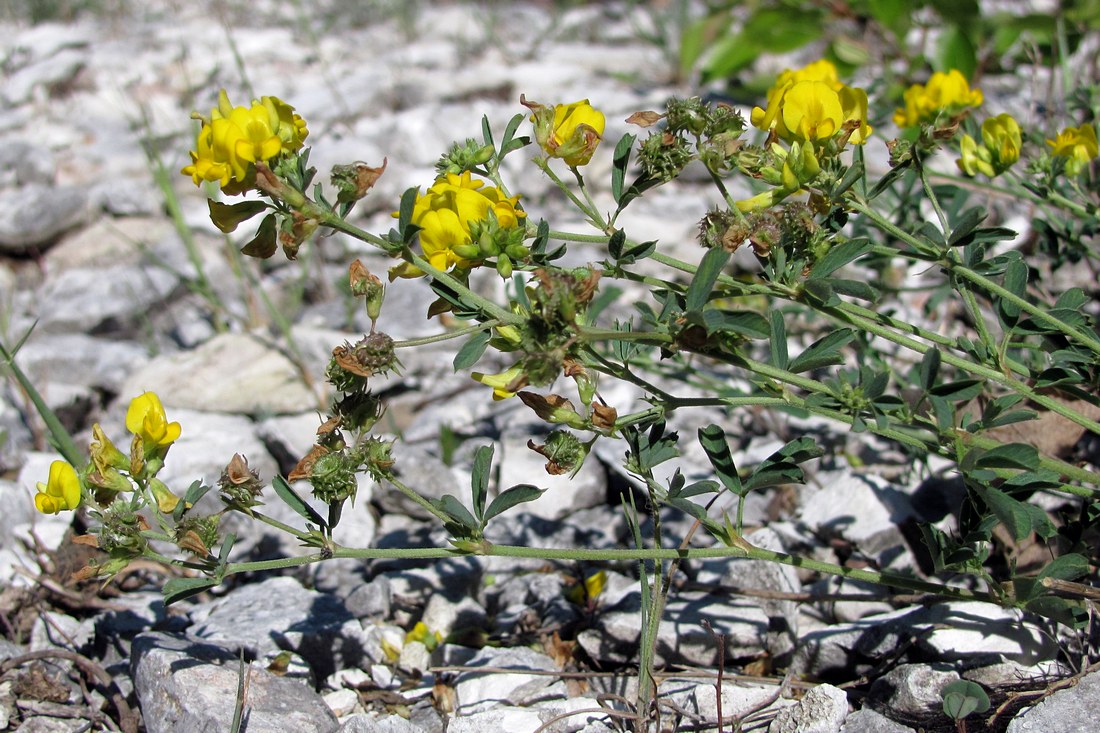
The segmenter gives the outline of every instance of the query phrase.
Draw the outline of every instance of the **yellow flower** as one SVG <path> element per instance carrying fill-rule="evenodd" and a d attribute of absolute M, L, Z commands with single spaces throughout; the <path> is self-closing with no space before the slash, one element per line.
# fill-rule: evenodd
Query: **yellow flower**
<path fill-rule="evenodd" d="M 823 142 L 847 127 L 854 127 L 848 140 L 855 144 L 863 144 L 873 130 L 867 123 L 867 97 L 864 90 L 846 86 L 839 81 L 835 66 L 827 60 L 819 60 L 797 70 L 786 70 L 780 74 L 767 96 L 767 108 L 754 107 L 750 117 L 752 124 L 760 130 L 773 131 L 781 140 Z"/>
<path fill-rule="evenodd" d="M 203 124 L 196 138 L 196 150 L 191 152 L 192 164 L 182 169 L 181 173 L 191 177 L 196 186 L 205 181 L 217 182 L 226 193 L 238 193 L 250 187 L 255 163 L 268 162 L 284 154 L 294 153 L 301 148 L 308 133 L 305 121 L 288 105 L 275 97 L 265 96 L 258 100 L 253 100 L 250 107 L 232 106 L 224 89 L 219 92 L 219 104 L 211 112 L 208 118 L 202 118 Z"/>
<path fill-rule="evenodd" d="M 991 178 L 1001 174 L 1018 161 L 1022 144 L 1021 131 L 1017 122 L 1008 114 L 1003 114 L 985 120 L 982 125 L 982 142 L 980 146 L 970 135 L 964 135 L 960 143 L 961 158 L 957 160 L 958 167 L 966 174 L 972 176 L 981 173 Z"/>
<path fill-rule="evenodd" d="M 50 467 L 48 480 L 47 484 L 37 483 L 38 492 L 34 499 L 36 507 L 40 512 L 47 514 L 56 514 L 63 510 L 72 510 L 79 506 L 81 499 L 81 487 L 79 478 L 74 468 L 64 461 L 55 460 Z"/>
<path fill-rule="evenodd" d="M 947 73 L 934 72 L 926 85 L 914 84 L 905 91 L 904 98 L 905 107 L 895 110 L 893 121 L 900 127 L 914 127 L 924 122 L 933 123 L 942 115 L 954 118 L 966 109 L 980 106 L 983 101 L 983 95 L 979 88 L 971 89 L 968 82 L 959 70 L 954 69 Z"/>
<path fill-rule="evenodd" d="M 526 213 L 517 208 L 519 196 L 506 197 L 497 186 L 486 187 L 484 181 L 472 179 L 470 172 L 466 171 L 459 175 L 448 173 L 438 179 L 426 193 L 419 195 L 413 209 L 411 222 L 421 228 L 419 236 L 424 258 L 436 269 L 446 271 L 453 267 L 468 268 L 470 262 L 455 252 L 456 248 L 464 248 L 472 243 L 471 223 L 487 220 L 491 211 L 501 229 L 517 228 Z M 416 277 L 424 274 L 416 268 L 408 265 L 397 267 L 396 274 L 405 277 Z"/>
<path fill-rule="evenodd" d="M 550 157 L 561 158 L 570 166 L 577 167 L 587 164 L 602 138 L 605 127 L 605 116 L 585 99 L 573 103 L 548 106 L 526 101 L 522 96 L 520 102 L 532 109 L 531 121 L 535 124 L 535 134 L 537 142 Z"/>
<path fill-rule="evenodd" d="M 1086 123 L 1078 127 L 1067 127 L 1058 134 L 1055 140 L 1047 140 L 1048 145 L 1052 146 L 1052 155 L 1066 158 L 1065 171 L 1067 175 L 1074 176 L 1078 175 L 1089 161 L 1096 157 L 1100 151 L 1094 126 Z"/>
<path fill-rule="evenodd" d="M 444 637 L 442 633 L 438 631 L 432 632 L 423 621 L 419 621 L 414 625 L 413 629 L 407 632 L 405 638 L 405 644 L 415 641 L 423 643 L 428 652 L 432 652 L 444 641 Z"/>
<path fill-rule="evenodd" d="M 516 392 L 526 386 L 527 380 L 522 367 L 517 365 L 503 372 L 490 375 L 478 372 L 471 373 L 471 377 L 475 380 L 494 389 L 493 400 L 502 400 L 515 396 Z"/>
<path fill-rule="evenodd" d="M 816 81 L 803 81 L 795 84 L 786 92 L 781 114 L 784 126 L 794 138 L 803 141 L 819 141 L 828 139 L 839 129 L 843 113 L 838 94 L 824 82 Z"/>
<path fill-rule="evenodd" d="M 159 398 L 155 393 L 146 392 L 131 401 L 126 416 L 126 426 L 129 431 L 141 439 L 147 452 L 159 449 L 166 449 L 181 436 L 181 425 L 177 422 L 168 423 L 165 411 Z"/>

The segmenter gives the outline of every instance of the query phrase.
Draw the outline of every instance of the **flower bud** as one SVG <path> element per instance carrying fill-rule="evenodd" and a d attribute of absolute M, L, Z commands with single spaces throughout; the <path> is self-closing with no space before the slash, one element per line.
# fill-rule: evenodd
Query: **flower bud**
<path fill-rule="evenodd" d="M 158 510 L 163 514 L 171 514 L 179 503 L 180 499 L 161 481 L 155 477 L 148 480 L 148 487 L 154 498 L 157 504 Z"/>
<path fill-rule="evenodd" d="M 559 395 L 551 394 L 544 396 L 529 391 L 521 391 L 516 394 L 524 404 L 532 409 L 540 419 L 553 424 L 563 424 L 576 429 L 584 429 L 586 426 L 584 418 L 576 412 L 576 409 L 569 400 Z"/>
<path fill-rule="evenodd" d="M 349 268 L 349 280 L 352 295 L 365 298 L 368 315 L 373 324 L 378 319 L 385 294 L 385 286 L 379 278 L 373 274 L 362 264 L 361 260 L 356 259 Z"/>

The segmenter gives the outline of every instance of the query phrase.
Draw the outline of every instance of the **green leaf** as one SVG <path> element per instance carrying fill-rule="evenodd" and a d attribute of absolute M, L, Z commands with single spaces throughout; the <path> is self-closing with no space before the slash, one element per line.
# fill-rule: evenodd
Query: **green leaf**
<path fill-rule="evenodd" d="M 1028 266 L 1021 260 L 1017 259 L 1012 261 L 1007 265 L 1004 276 L 1003 286 L 1006 290 L 1023 299 L 1026 294 L 1026 287 L 1028 280 Z M 1004 299 L 998 299 L 997 303 L 1000 314 L 1008 325 L 1014 325 L 1021 314 L 1019 305 Z"/>
<path fill-rule="evenodd" d="M 447 494 L 439 499 L 432 502 L 435 507 L 450 517 L 453 521 L 453 525 L 448 526 L 449 530 L 463 537 L 477 534 L 481 525 L 464 505 L 454 496 Z"/>
<path fill-rule="evenodd" d="M 613 197 L 617 204 L 621 203 L 624 190 L 625 177 L 632 149 L 636 136 L 632 134 L 626 134 L 619 141 L 614 151 L 612 162 L 612 191 Z"/>
<path fill-rule="evenodd" d="M 520 484 L 511 487 L 500 493 L 489 505 L 483 516 L 483 521 L 487 522 L 494 517 L 519 504 L 537 500 L 546 490 L 529 484 Z"/>
<path fill-rule="evenodd" d="M 472 367 L 481 357 L 485 351 L 492 336 L 491 332 L 487 330 L 474 332 L 463 344 L 453 359 L 453 367 L 456 372 Z"/>
<path fill-rule="evenodd" d="M 919 369 L 919 377 L 920 385 L 924 391 L 929 391 L 933 388 L 938 377 L 942 356 L 940 351 L 936 348 L 932 348 L 927 351 L 922 359 Z"/>
<path fill-rule="evenodd" d="M 834 201 L 839 201 L 843 195 L 863 177 L 865 172 L 864 163 L 860 160 L 856 160 L 850 165 L 841 179 L 828 194 L 829 198 Z"/>
<path fill-rule="evenodd" d="M 162 589 L 165 606 L 171 605 L 179 601 L 199 594 L 218 585 L 220 581 L 205 577 L 197 577 L 195 578 L 171 578 L 164 585 Z"/>
<path fill-rule="evenodd" d="M 211 220 L 219 230 L 225 233 L 232 233 L 243 222 L 269 208 L 267 203 L 260 201 L 246 201 L 231 205 L 208 199 L 208 207 Z"/>
<path fill-rule="evenodd" d="M 725 431 L 714 423 L 698 430 L 698 439 L 723 486 L 733 493 L 741 496 L 743 487 L 727 441 Z"/>
<path fill-rule="evenodd" d="M 402 240 L 406 243 L 410 242 L 419 228 L 412 225 L 412 214 L 419 192 L 419 187 L 411 187 L 402 194 L 399 207 L 398 226 L 398 230 L 401 234 Z"/>
<path fill-rule="evenodd" d="M 929 389 L 929 394 L 949 401 L 968 401 L 978 396 L 983 391 L 984 381 L 976 379 L 964 379 L 938 385 Z"/>
<path fill-rule="evenodd" d="M 681 496 L 670 497 L 666 500 L 669 505 L 674 507 L 699 520 L 706 525 L 713 523 L 706 511 L 706 507 Z"/>
<path fill-rule="evenodd" d="M 487 495 L 494 449 L 492 444 L 480 446 L 476 451 L 473 463 L 471 482 L 471 490 L 474 514 L 479 518 L 479 526 L 485 526 L 483 518 Z"/>
<path fill-rule="evenodd" d="M 913 6 L 911 0 L 868 0 L 868 11 L 872 18 L 889 31 L 899 40 L 903 40 L 911 25 Z"/>
<path fill-rule="evenodd" d="M 944 713 L 949 717 L 955 720 L 961 720 L 976 712 L 983 713 L 989 709 L 990 701 L 984 689 L 978 684 L 968 680 L 959 680 L 944 687 L 942 691 Z"/>
<path fill-rule="evenodd" d="M 829 279 L 821 282 L 827 282 L 834 291 L 840 294 L 871 302 L 877 301 L 880 295 L 879 291 L 866 282 L 858 280 L 840 279 Z"/>
<path fill-rule="evenodd" d="M 942 31 L 938 40 L 934 62 L 935 70 L 945 73 L 953 69 L 958 69 L 966 79 L 972 78 L 977 66 L 977 59 L 975 47 L 968 33 L 959 26 L 949 26 Z"/>
<path fill-rule="evenodd" d="M 687 322 L 705 327 L 708 335 L 720 333 L 733 333 L 756 339 L 766 338 L 769 333 L 767 320 L 761 314 L 751 311 L 737 311 L 711 308 L 701 311 L 690 312 L 687 316 Z"/>
<path fill-rule="evenodd" d="M 804 473 L 799 464 L 823 455 L 824 451 L 809 437 L 803 437 L 789 442 L 754 468 L 743 484 L 741 495 L 757 489 L 784 484 L 804 482 Z"/>
<path fill-rule="evenodd" d="M 782 370 L 788 370 L 789 360 L 785 323 L 782 312 L 777 309 L 771 311 L 769 318 L 770 332 L 770 358 L 773 365 Z"/>
<path fill-rule="evenodd" d="M 262 259 L 270 258 L 277 251 L 276 219 L 273 214 L 269 214 L 262 221 L 254 238 L 244 245 L 240 251 L 245 255 Z"/>
<path fill-rule="evenodd" d="M 487 115 L 483 115 L 481 123 L 484 144 L 488 146 L 495 146 L 491 130 L 491 126 Z"/>
<path fill-rule="evenodd" d="M 1056 558 L 1045 566 L 1035 578 L 1039 581 L 1045 578 L 1073 581 L 1088 574 L 1090 567 L 1089 560 L 1081 554 L 1075 553 L 1070 553 Z"/>
<path fill-rule="evenodd" d="M 685 310 L 690 311 L 701 310 L 709 300 L 713 291 L 714 285 L 724 267 L 730 258 L 731 253 L 723 248 L 716 247 L 708 250 L 701 259 L 697 270 L 688 288 L 685 298 Z"/>
<path fill-rule="evenodd" d="M 523 121 L 526 115 L 520 113 L 513 116 L 506 125 L 502 142 L 502 148 L 512 141 L 519 126 Z"/>
<path fill-rule="evenodd" d="M 987 217 L 987 213 L 979 207 L 973 207 L 963 212 L 959 218 L 954 227 L 948 239 L 949 246 L 956 246 L 965 238 L 972 234 L 981 222 Z"/>
<path fill-rule="evenodd" d="M 640 243 L 632 246 L 624 252 L 619 260 L 620 264 L 630 264 L 638 260 L 648 257 L 656 248 L 657 241 L 653 240 Z"/>
<path fill-rule="evenodd" d="M 624 230 L 620 229 L 614 232 L 610 237 L 608 241 L 608 251 L 612 258 L 619 261 L 623 252 L 623 247 L 626 240 L 626 235 Z"/>
<path fill-rule="evenodd" d="M 824 30 L 823 13 L 806 7 L 795 13 L 786 8 L 764 6 L 756 10 L 746 21 L 739 32 L 730 34 L 715 42 L 711 55 L 704 65 L 703 72 L 704 81 L 726 77 L 744 68 L 764 54 L 774 54 L 795 50 L 820 37 Z"/>
<path fill-rule="evenodd" d="M 231 532 L 224 537 L 219 549 L 218 556 L 219 564 L 224 566 L 228 561 L 229 555 L 236 540 L 236 534 Z"/>
<path fill-rule="evenodd" d="M 1000 522 L 1010 531 L 1017 542 L 1026 538 L 1033 530 L 1045 537 L 1054 531 L 1053 525 L 1041 508 L 1018 500 L 995 488 L 976 482 L 971 482 L 971 486 Z"/>
<path fill-rule="evenodd" d="M 549 223 L 544 219 L 540 219 L 539 223 L 536 230 L 536 234 L 530 246 L 531 252 L 535 254 L 539 254 L 545 251 L 549 238 Z"/>
<path fill-rule="evenodd" d="M 1085 628 L 1089 623 L 1091 615 L 1081 602 L 1044 594 L 1029 601 L 1025 605 L 1025 610 L 1035 614 L 1052 620 L 1069 628 L 1080 630 Z"/>
<path fill-rule="evenodd" d="M 849 240 L 831 248 L 812 268 L 809 275 L 810 279 L 824 278 L 867 253 L 873 248 L 873 244 L 870 240 L 863 238 Z"/>
<path fill-rule="evenodd" d="M 310 505 L 295 492 L 283 476 L 277 474 L 272 481 L 272 487 L 280 498 L 294 511 L 308 521 L 319 527 L 323 528 L 328 526 L 326 520 Z"/>
<path fill-rule="evenodd" d="M 795 373 L 799 373 L 827 366 L 843 363 L 843 358 L 839 350 L 853 340 L 856 334 L 854 330 L 845 328 L 833 332 L 816 341 L 789 363 L 788 370 Z"/>
<path fill-rule="evenodd" d="M 808 302 L 812 305 L 820 307 L 831 307 L 839 304 L 839 299 L 836 295 L 833 289 L 831 280 L 823 279 L 811 279 L 804 282 L 804 294 Z"/>
<path fill-rule="evenodd" d="M 182 501 L 178 502 L 172 513 L 173 520 L 177 522 L 183 517 L 185 513 L 197 503 L 212 487 L 206 486 L 199 480 L 195 480 L 188 488 L 184 496 Z"/>
<path fill-rule="evenodd" d="M 976 466 L 982 468 L 1005 468 L 1027 470 L 1037 470 L 1040 463 L 1040 457 L 1036 448 L 1030 445 L 1021 443 L 1012 443 L 997 446 L 982 453 L 976 462 Z"/>

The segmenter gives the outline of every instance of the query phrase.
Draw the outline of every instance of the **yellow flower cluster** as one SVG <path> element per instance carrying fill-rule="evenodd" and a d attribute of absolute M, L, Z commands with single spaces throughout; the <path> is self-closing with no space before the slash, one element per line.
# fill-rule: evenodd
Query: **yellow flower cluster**
<path fill-rule="evenodd" d="M 299 150 L 308 134 L 306 123 L 291 106 L 273 96 L 265 96 L 258 100 L 253 100 L 250 107 L 232 106 L 224 89 L 219 92 L 218 106 L 211 111 L 209 117 L 199 117 L 203 123 L 196 140 L 196 150 L 190 153 L 192 164 L 183 168 L 181 173 L 190 177 L 197 186 L 206 181 L 217 182 L 225 193 L 239 193 L 251 187 L 255 172 L 254 165 L 258 162 L 268 162 L 284 154 L 294 153 Z"/>
<path fill-rule="evenodd" d="M 949 118 L 957 116 L 966 109 L 979 107 L 983 102 L 983 95 L 980 89 L 971 89 L 967 80 L 960 71 L 954 69 L 947 73 L 938 72 L 933 73 L 926 85 L 914 84 L 906 90 L 903 97 L 905 106 L 896 110 L 893 117 L 895 124 L 903 128 L 916 126 L 922 123 L 934 123 L 943 114 Z"/>
<path fill-rule="evenodd" d="M 1097 157 L 1100 152 L 1095 127 L 1091 124 L 1086 123 L 1078 127 L 1068 127 L 1059 132 L 1055 140 L 1046 140 L 1052 149 L 1052 155 L 1066 158 L 1065 169 L 1066 175 L 1077 176 L 1091 160 Z"/>
<path fill-rule="evenodd" d="M 1022 143 L 1021 131 L 1017 122 L 1007 113 L 983 121 L 981 131 L 982 142 L 980 146 L 970 135 L 964 135 L 960 141 L 961 157 L 956 161 L 959 168 L 967 175 L 974 176 L 980 173 L 992 178 L 1002 173 L 1019 160 Z"/>
<path fill-rule="evenodd" d="M 818 60 L 798 70 L 786 70 L 780 74 L 767 96 L 767 108 L 753 107 L 750 120 L 757 129 L 774 132 L 778 138 L 789 143 L 797 142 L 818 145 L 847 129 L 852 129 L 847 141 L 862 145 L 873 131 L 867 122 L 868 99 L 865 90 L 850 87 L 839 81 L 836 67 L 827 60 Z"/>
<path fill-rule="evenodd" d="M 146 392 L 131 401 L 126 416 L 126 427 L 133 435 L 133 444 L 130 456 L 126 456 L 117 449 L 97 423 L 93 427 L 93 441 L 90 446 L 91 464 L 84 478 L 99 500 L 105 490 L 109 496 L 112 492 L 131 491 L 135 486 L 118 471 L 128 471 L 133 477 L 143 473 L 161 511 L 171 511 L 179 500 L 155 476 L 169 448 L 182 435 L 179 422 L 168 422 L 162 403 L 156 393 Z M 78 508 L 82 498 L 82 479 L 73 466 L 63 461 L 54 461 L 51 465 L 47 484 L 38 483 L 34 500 L 39 512 L 52 514 Z"/>
<path fill-rule="evenodd" d="M 446 271 L 454 267 L 461 269 L 469 267 L 470 262 L 456 251 L 467 247 L 473 243 L 471 225 L 488 219 L 491 213 L 500 229 L 517 228 L 526 213 L 518 208 L 518 196 L 506 197 L 498 187 L 485 185 L 484 181 L 472 179 L 470 171 L 457 175 L 449 172 L 436 180 L 426 193 L 419 195 L 413 209 L 411 223 L 421 228 L 419 236 L 424 258 L 436 269 Z M 406 262 L 391 271 L 391 276 L 418 277 L 424 273 Z"/>

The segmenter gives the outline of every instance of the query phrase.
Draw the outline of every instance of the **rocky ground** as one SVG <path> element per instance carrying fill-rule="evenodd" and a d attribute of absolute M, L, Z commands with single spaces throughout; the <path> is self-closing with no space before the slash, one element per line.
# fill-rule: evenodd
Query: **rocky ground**
<path fill-rule="evenodd" d="M 95 421 L 117 436 L 129 398 L 154 389 L 183 430 L 162 476 L 171 487 L 216 480 L 235 451 L 266 477 L 286 471 L 309 449 L 326 396 L 321 375 L 332 348 L 370 327 L 340 294 L 348 261 L 359 255 L 378 273 L 388 262 L 339 235 L 306 247 L 301 262 L 241 266 L 236 247 L 209 224 L 204 196 L 177 173 L 192 142 L 191 109 L 209 110 L 220 86 L 242 102 L 252 89 L 288 100 L 310 123 L 313 165 L 389 159 L 387 172 L 356 215 L 364 229 L 385 231 L 402 190 L 431 182 L 435 160 L 453 139 L 477 135 L 483 113 L 498 129 L 518 111 L 519 94 L 547 103 L 588 97 L 607 113 L 609 140 L 627 132 L 626 116 L 692 90 L 673 84 L 670 63 L 659 47 L 636 40 L 649 16 L 612 2 L 564 9 L 541 4 L 182 2 L 157 0 L 35 25 L 9 16 L 0 29 L 0 337 L 8 347 L 35 325 L 17 360 L 84 445 Z M 248 731 L 606 731 L 627 726 L 640 615 L 634 566 L 606 566 L 607 586 L 592 606 L 567 600 L 567 587 L 600 567 L 492 558 L 423 562 L 330 562 L 289 573 L 237 578 L 195 601 L 164 608 L 159 591 L 166 569 L 147 564 L 104 589 L 71 581 L 87 557 L 71 541 L 73 515 L 38 516 L 30 498 L 54 458 L 25 397 L 11 383 L 0 385 L 0 671 L 0 731 L 228 731 L 243 675 Z M 940 710 L 940 690 L 953 679 L 972 679 L 993 692 L 994 707 L 968 730 L 1074 730 L 1099 717 L 1100 674 L 1076 677 L 1088 643 L 1013 612 L 977 603 L 930 603 L 763 562 L 711 561 L 685 564 L 660 631 L 662 727 L 669 730 L 863 731 L 954 730 Z M 516 400 L 492 404 L 483 388 L 451 370 L 451 346 L 403 352 L 404 372 L 385 384 L 404 481 L 430 497 L 467 484 L 474 447 L 492 442 L 501 466 L 500 486 L 531 480 L 550 491 L 527 511 L 494 524 L 493 541 L 544 547 L 623 547 L 630 534 L 618 502 L 630 483 L 615 471 L 617 449 L 591 460 L 573 481 L 547 476 L 525 442 L 541 428 Z M 753 544 L 838 562 L 921 572 L 918 521 L 950 522 L 955 487 L 911 476 L 886 444 L 846 447 L 866 460 L 859 470 L 836 458 L 816 464 L 807 486 L 763 494 L 747 508 Z M 446 535 L 414 504 L 365 480 L 335 539 L 362 547 L 446 546 Z M 641 200 L 627 227 L 697 260 L 692 233 L 711 193 L 688 184 Z M 825 426 L 768 415 L 691 415 L 675 418 L 682 433 L 714 421 L 747 434 L 739 461 L 759 460 L 800 432 L 826 434 Z M 422 317 L 431 295 L 420 281 L 403 281 L 391 288 L 380 326 L 397 339 L 428 335 L 439 327 Z M 537 171 L 515 164 L 508 172 L 532 216 L 561 217 L 566 210 Z M 240 522 L 236 557 L 255 559 L 303 552 L 289 539 Z M 406 637 L 418 620 L 449 639 L 439 646 Z M 159 165 L 180 198 L 176 215 L 155 180 Z M 592 161 L 592 180 L 608 180 L 609 149 Z M 665 531 L 681 537 L 690 525 L 670 514 Z"/>

